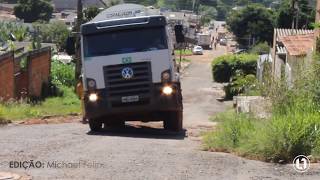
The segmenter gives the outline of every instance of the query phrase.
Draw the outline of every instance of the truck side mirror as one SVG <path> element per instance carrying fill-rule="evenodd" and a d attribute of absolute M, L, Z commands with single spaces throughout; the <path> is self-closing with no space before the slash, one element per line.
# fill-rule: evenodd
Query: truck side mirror
<path fill-rule="evenodd" d="M 75 37 L 73 37 L 69 36 L 66 41 L 66 51 L 68 55 L 74 55 L 75 53 Z"/>
<path fill-rule="evenodd" d="M 183 26 L 181 25 L 175 25 L 174 29 L 175 31 L 176 42 L 178 43 L 182 43 L 185 42 L 185 38 L 183 32 Z"/>

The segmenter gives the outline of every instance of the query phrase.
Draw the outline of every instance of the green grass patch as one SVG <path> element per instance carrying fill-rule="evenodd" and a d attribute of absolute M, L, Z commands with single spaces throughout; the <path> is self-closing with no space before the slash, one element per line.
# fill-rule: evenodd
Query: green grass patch
<path fill-rule="evenodd" d="M 251 157 L 267 161 L 278 162 L 280 159 L 289 162 L 295 157 L 300 154 L 309 155 L 313 155 L 313 157 L 318 159 L 320 154 L 320 119 L 319 121 L 320 114 L 319 112 L 307 113 L 296 112 L 291 114 L 274 116 L 271 120 L 261 120 L 253 118 L 246 114 L 238 114 L 228 111 L 217 116 L 214 120 L 219 120 L 220 122 L 216 130 L 207 133 L 204 137 L 204 145 L 206 150 L 220 151 L 225 152 L 232 152 L 247 157 Z"/>
<path fill-rule="evenodd" d="M 192 50 L 188 49 L 184 50 L 182 50 L 182 56 L 188 56 L 193 55 Z M 180 50 L 176 50 L 174 51 L 176 56 L 179 56 L 180 54 Z"/>
<path fill-rule="evenodd" d="M 52 97 L 48 98 L 44 101 L 37 104 L 31 104 L 24 102 L 8 102 L 0 104 L 0 117 L 7 120 L 21 120 L 29 118 L 36 118 L 45 116 L 50 115 L 67 115 L 73 113 L 80 113 L 80 101 L 76 95 L 71 88 L 66 87 L 62 87 L 63 96 L 59 97 Z"/>
<path fill-rule="evenodd" d="M 191 60 L 189 59 L 183 58 L 182 57 L 181 62 L 185 62 L 186 63 L 187 62 L 191 62 Z M 179 57 L 177 60 L 176 58 L 177 63 L 179 63 L 180 61 Z"/>

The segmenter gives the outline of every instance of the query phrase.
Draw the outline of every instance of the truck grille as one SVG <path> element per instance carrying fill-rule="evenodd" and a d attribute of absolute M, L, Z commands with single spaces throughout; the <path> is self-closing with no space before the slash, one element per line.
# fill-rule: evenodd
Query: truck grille
<path fill-rule="evenodd" d="M 111 65 L 103 67 L 104 72 L 105 84 L 112 106 L 119 106 L 136 105 L 149 103 L 150 99 L 151 89 L 152 75 L 151 70 L 151 66 L 150 62 L 140 62 L 138 63 L 125 64 L 115 65 Z M 127 96 L 134 96 L 139 95 L 139 102 L 125 103 L 121 103 L 121 98 Z M 132 68 L 133 72 L 133 77 L 130 79 L 126 79 L 122 77 L 122 70 L 127 67 Z"/>

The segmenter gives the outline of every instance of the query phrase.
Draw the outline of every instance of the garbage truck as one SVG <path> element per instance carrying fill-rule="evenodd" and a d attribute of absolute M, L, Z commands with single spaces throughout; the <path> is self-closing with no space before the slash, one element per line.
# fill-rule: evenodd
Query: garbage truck
<path fill-rule="evenodd" d="M 182 130 L 183 122 L 182 113 L 183 109 L 181 89 L 179 74 L 179 66 L 175 59 L 172 39 L 170 35 L 171 31 L 167 25 L 166 18 L 160 14 L 158 10 L 135 4 L 121 4 L 109 8 L 103 11 L 90 21 L 82 25 L 80 32 L 82 72 L 82 77 L 84 92 L 84 105 L 85 115 L 88 120 L 91 131 L 99 131 L 105 126 L 124 126 L 126 121 L 140 121 L 144 122 L 157 121 L 163 121 L 164 128 L 169 130 L 176 131 Z"/>

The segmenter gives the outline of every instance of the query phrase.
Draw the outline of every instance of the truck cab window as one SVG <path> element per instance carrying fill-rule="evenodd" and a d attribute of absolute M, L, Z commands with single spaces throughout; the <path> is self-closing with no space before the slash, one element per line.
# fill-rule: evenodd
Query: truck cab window
<path fill-rule="evenodd" d="M 118 31 L 114 31 L 97 34 L 92 35 L 88 35 L 84 37 L 84 53 L 85 57 L 101 56 L 105 56 L 109 55 L 139 52 L 152 51 L 157 50 L 168 49 L 166 38 L 165 27 L 155 27 L 153 28 L 134 29 Z"/>

